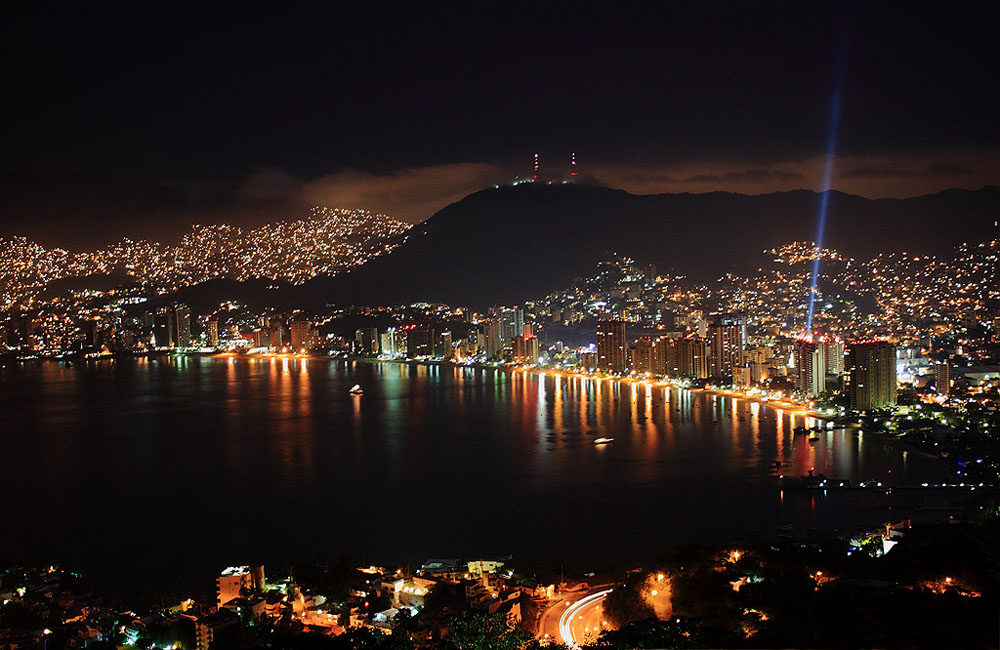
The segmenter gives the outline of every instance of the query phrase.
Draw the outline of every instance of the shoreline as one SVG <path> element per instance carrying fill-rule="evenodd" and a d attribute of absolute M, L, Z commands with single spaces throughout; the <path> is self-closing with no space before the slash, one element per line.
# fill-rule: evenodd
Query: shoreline
<path fill-rule="evenodd" d="M 690 392 L 730 397 L 789 412 L 795 417 L 809 418 L 829 423 L 835 422 L 836 417 L 816 411 L 790 401 L 766 399 L 730 389 L 685 386 L 670 378 L 642 378 L 593 375 L 556 369 L 535 368 L 482 362 L 460 363 L 439 359 L 386 359 L 346 355 L 336 356 L 295 353 L 268 353 L 252 354 L 211 351 L 176 352 L 167 350 L 157 350 L 139 354 L 108 354 L 96 356 L 40 357 L 17 359 L 18 363 L 34 361 L 77 362 L 97 362 L 127 358 L 131 359 L 185 356 L 204 357 L 215 359 L 269 360 L 337 361 L 376 364 L 386 363 L 400 365 L 429 366 L 444 366 L 502 371 L 508 374 L 520 372 L 537 376 L 552 376 L 614 382 L 625 384 L 641 384 L 653 387 L 682 389 Z M 881 432 L 863 430 L 859 424 L 852 423 L 825 428 L 850 430 L 874 435 L 885 445 L 909 453 L 914 453 L 943 462 L 946 458 Z"/>
<path fill-rule="evenodd" d="M 464 364 L 458 364 L 444 360 L 422 359 L 382 359 L 367 357 L 323 357 L 312 355 L 278 355 L 260 355 L 265 358 L 282 357 L 316 360 L 332 359 L 373 364 L 388 363 L 403 365 L 446 366 L 506 371 L 512 373 L 517 371 L 538 376 L 553 376 L 617 382 L 628 384 L 643 384 L 652 387 L 675 388 L 697 393 L 716 395 L 744 400 L 784 411 L 791 411 L 793 416 L 833 423 L 837 417 L 807 409 L 803 405 L 790 402 L 765 399 L 732 390 L 713 388 L 704 388 L 684 386 L 674 380 L 663 378 L 650 379 L 599 375 L 590 375 L 553 369 L 530 368 L 477 362 Z M 946 458 L 911 444 L 897 437 L 876 431 L 866 431 L 858 424 L 831 426 L 829 430 L 841 429 L 874 435 L 884 445 L 904 452 L 917 454 L 929 459 L 945 462 Z M 234 356 L 222 354 L 212 356 Z"/>
<path fill-rule="evenodd" d="M 484 362 L 456 363 L 447 360 L 429 359 L 387 359 L 353 356 L 335 356 L 295 353 L 268 353 L 252 354 L 211 351 L 184 351 L 156 350 L 137 354 L 76 355 L 60 357 L 40 356 L 15 358 L 18 363 L 37 361 L 73 362 L 112 361 L 121 358 L 139 359 L 144 358 L 186 356 L 253 360 L 260 359 L 285 359 L 315 361 L 345 361 L 375 364 L 388 363 L 404 365 L 447 366 L 529 373 L 538 376 L 554 375 L 569 378 L 577 377 L 599 381 L 606 381 L 664 387 L 668 386 L 695 392 L 713 394 L 745 400 L 783 410 L 793 411 L 795 415 L 826 421 L 833 421 L 835 417 L 786 400 L 779 401 L 762 398 L 729 389 L 695 387 L 685 386 L 670 378 L 641 378 L 594 375 L 560 370 L 493 364 Z M 844 426 L 844 428 L 856 428 L 860 427 Z"/>
<path fill-rule="evenodd" d="M 541 376 L 551 375 L 570 378 L 588 378 L 597 381 L 618 382 L 622 384 L 632 384 L 631 388 L 624 386 L 612 389 L 621 392 L 619 396 L 627 400 L 630 391 L 637 389 L 636 384 L 647 384 L 651 393 L 653 388 L 661 388 L 665 391 L 675 388 L 684 388 L 692 392 L 709 393 L 737 398 L 740 397 L 730 392 L 703 388 L 695 388 L 685 387 L 666 380 L 658 380 L 639 378 L 621 378 L 598 376 L 592 376 L 576 373 L 537 368 L 521 368 L 510 366 L 487 364 L 457 364 L 446 361 L 424 360 L 408 360 L 402 359 L 384 360 L 369 358 L 334 357 L 314 355 L 246 355 L 205 354 L 196 356 L 209 356 L 222 361 L 216 368 L 223 368 L 228 364 L 224 363 L 227 358 L 238 359 L 250 362 L 240 376 L 248 372 L 252 375 L 260 373 L 267 374 L 276 368 L 280 368 L 281 364 L 276 362 L 286 359 L 291 359 L 297 361 L 330 361 L 357 362 L 372 365 L 389 362 L 401 365 L 424 366 L 450 366 L 454 369 L 467 368 L 500 370 L 510 377 L 517 371 L 521 372 L 521 382 L 528 373 Z M 355 369 L 347 363 L 341 368 L 333 368 L 324 363 L 317 363 L 314 369 L 310 368 L 314 373 L 346 376 L 346 386 L 353 384 L 351 375 L 355 373 L 368 376 L 373 385 L 377 386 L 378 377 L 368 374 L 372 371 L 381 372 L 373 368 L 361 368 Z M 768 540 L 780 538 L 782 532 L 769 527 L 755 532 Z M 728 537 L 727 541 L 719 542 L 706 541 L 697 543 L 698 546 L 712 546 L 719 543 L 730 544 L 742 544 L 747 540 L 736 537 Z M 597 563 L 574 559 L 569 559 L 568 564 L 589 568 Z M 748 414 L 746 423 L 737 423 L 734 416 L 728 423 L 735 427 L 748 427 L 753 418 Z M 901 442 L 889 436 L 873 436 L 885 442 L 892 441 L 893 446 Z M 183 367 L 187 365 L 177 361 L 167 361 L 164 365 L 171 367 Z M 648 559 L 641 552 L 633 556 L 639 563 L 645 563 Z M 811 533 L 803 529 L 797 529 L 796 535 L 803 534 L 802 539 L 808 539 Z M 387 367 L 385 371 L 387 377 L 394 377 L 398 373 Z M 342 391 L 338 391 L 341 400 L 352 401 L 346 396 L 346 388 Z M 644 399 L 645 391 L 638 389 L 639 400 Z M 497 381 L 505 383 L 514 380 L 497 377 Z M 443 377 L 450 382 L 452 375 L 444 372 Z M 594 386 L 583 384 L 588 391 L 594 390 Z M 105 364 L 108 370 L 114 368 L 113 364 Z M 706 406 L 710 400 L 705 400 L 699 408 Z M 294 558 L 283 558 L 287 562 L 294 562 Z M 675 401 L 669 410 L 673 412 L 673 406 L 680 405 Z M 669 412 L 666 417 L 674 417 L 675 413 Z M 192 366 L 196 368 L 200 362 L 193 362 Z M 606 395 L 609 387 L 603 387 L 603 391 Z M 805 442 L 803 437 L 799 437 L 799 443 Z M 582 395 L 576 397 L 586 399 L 586 394 Z M 296 369 L 304 364 L 294 364 Z M 626 411 L 629 407 L 626 403 L 623 407 Z M 654 393 L 661 399 L 663 394 Z M 776 405 L 770 402 L 760 402 L 766 404 Z M 534 381 L 528 385 L 534 388 Z M 728 404 L 724 406 L 720 404 L 720 408 L 728 407 Z M 931 454 L 931 458 L 941 459 Z M 338 385 L 345 380 L 338 380 Z M 377 396 L 377 389 L 372 393 Z M 405 375 L 400 367 L 399 372 Z M 743 406 L 740 411 L 747 410 Z M 626 559 L 622 562 L 632 562 Z M 153 367 L 159 365 L 154 362 Z M 455 376 L 462 374 L 456 372 Z M 667 548 L 673 548 L 672 544 Z M 518 553 L 523 557 L 524 553 Z M 846 498 L 843 496 L 835 498 Z"/>
<path fill-rule="evenodd" d="M 588 375 L 583 373 L 571 372 L 556 369 L 528 368 L 513 366 L 494 365 L 486 363 L 454 364 L 446 361 L 402 359 L 373 359 L 365 357 L 354 357 L 347 360 L 375 363 L 393 363 L 423 365 L 449 365 L 455 367 L 467 367 L 485 369 L 519 371 L 540 376 L 556 376 L 568 378 L 581 378 L 602 381 L 606 380 L 629 384 L 641 384 L 653 387 L 671 387 L 699 393 L 704 393 L 736 398 L 783 410 L 794 411 L 795 415 L 825 421 L 834 421 L 835 417 L 786 400 L 781 401 L 766 399 L 729 389 L 691 387 L 682 385 L 675 380 L 663 377 L 647 378 L 620 377 L 604 375 Z M 861 428 L 845 426 L 842 428 Z"/>

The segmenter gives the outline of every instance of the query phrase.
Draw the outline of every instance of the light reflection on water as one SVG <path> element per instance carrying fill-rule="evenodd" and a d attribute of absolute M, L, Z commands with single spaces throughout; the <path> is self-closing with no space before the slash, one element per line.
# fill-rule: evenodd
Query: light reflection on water
<path fill-rule="evenodd" d="M 503 553 L 580 562 L 640 561 L 681 543 L 724 542 L 753 532 L 772 536 L 783 524 L 824 529 L 884 520 L 889 503 L 880 495 L 780 495 L 777 476 L 815 471 L 853 480 L 872 478 L 908 483 L 942 478 L 942 467 L 923 455 L 904 452 L 856 431 L 824 430 L 813 445 L 792 429 L 814 424 L 809 417 L 732 397 L 687 391 L 667 386 L 483 369 L 296 359 L 164 358 L 69 364 L 43 363 L 0 370 L 0 474 L 19 490 L 0 499 L 0 518 L 21 534 L 4 540 L 4 562 L 36 556 L 158 563 L 164 567 L 212 566 L 254 559 L 287 559 L 345 552 L 384 560 Z M 365 390 L 361 397 L 347 394 L 356 382 Z M 609 445 L 592 444 L 597 437 L 615 438 Z"/>

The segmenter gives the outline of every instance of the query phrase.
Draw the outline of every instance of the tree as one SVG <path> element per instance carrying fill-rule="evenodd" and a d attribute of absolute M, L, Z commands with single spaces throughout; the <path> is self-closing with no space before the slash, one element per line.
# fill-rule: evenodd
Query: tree
<path fill-rule="evenodd" d="M 275 636 L 271 643 L 271 647 L 275 650 L 412 650 L 412 643 L 402 635 L 390 635 L 368 628 L 358 628 L 332 638 L 325 635 L 314 633 L 280 634 Z"/>
<path fill-rule="evenodd" d="M 725 630 L 702 625 L 699 619 L 681 616 L 662 621 L 653 618 L 628 624 L 618 630 L 610 630 L 604 631 L 598 641 L 591 647 L 619 650 L 631 650 L 639 648 L 686 648 L 731 647 L 738 644 L 740 640 Z"/>
<path fill-rule="evenodd" d="M 644 598 L 641 592 L 644 581 L 644 577 L 640 580 L 633 579 L 625 585 L 611 592 L 605 600 L 604 610 L 609 620 L 617 626 L 622 626 L 630 622 L 643 620 L 656 617 L 654 610 Z"/>
<path fill-rule="evenodd" d="M 435 614 L 447 609 L 461 609 L 465 604 L 464 593 L 459 585 L 445 582 L 440 582 L 430 588 L 424 599 L 424 608 L 421 613 L 425 615 L 431 614 Z"/>
<path fill-rule="evenodd" d="M 0 629 L 15 632 L 25 632 L 35 630 L 41 628 L 43 624 L 43 619 L 26 607 L 17 602 L 10 602 L 0 607 Z"/>
<path fill-rule="evenodd" d="M 519 650 L 526 647 L 533 638 L 532 634 L 516 629 L 512 625 L 506 615 L 466 611 L 451 619 L 449 626 L 449 635 L 444 639 L 443 647 L 449 650 Z"/>

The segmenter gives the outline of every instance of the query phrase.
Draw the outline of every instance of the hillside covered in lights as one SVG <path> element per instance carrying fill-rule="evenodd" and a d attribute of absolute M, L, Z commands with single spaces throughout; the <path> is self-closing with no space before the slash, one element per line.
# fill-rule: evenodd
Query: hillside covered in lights
<path fill-rule="evenodd" d="M 23 237 L 0 238 L 0 309 L 5 309 L 17 302 L 29 302 L 38 297 L 49 283 L 67 279 L 94 276 L 110 276 L 113 282 L 129 281 L 164 292 L 214 279 L 244 280 L 265 279 L 298 285 L 320 274 L 334 276 L 392 250 L 402 241 L 410 225 L 387 216 L 366 211 L 316 207 L 308 218 L 275 222 L 249 231 L 228 225 L 197 225 L 176 245 L 125 239 L 109 247 L 91 252 L 74 253 L 58 248 L 47 248 Z"/>

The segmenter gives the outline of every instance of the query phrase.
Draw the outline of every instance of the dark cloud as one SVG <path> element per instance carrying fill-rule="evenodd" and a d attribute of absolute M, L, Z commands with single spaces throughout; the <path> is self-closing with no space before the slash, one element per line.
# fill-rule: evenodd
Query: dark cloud
<path fill-rule="evenodd" d="M 260 168 L 249 176 L 237 189 L 237 196 L 240 201 L 247 202 L 268 202 L 273 201 L 284 202 L 295 196 L 301 191 L 303 183 L 286 171 L 274 168 Z"/>
<path fill-rule="evenodd" d="M 226 223 L 249 228 L 269 221 L 304 217 L 311 205 L 366 209 L 415 223 L 471 193 L 491 185 L 507 183 L 530 174 L 530 162 L 517 166 L 471 162 L 414 167 L 379 173 L 348 168 L 314 177 L 301 176 L 276 167 L 260 167 L 235 183 L 173 184 L 124 183 L 93 176 L 34 177 L 21 174 L 0 174 L 0 235 L 26 235 L 43 243 L 78 250 L 107 244 L 123 237 L 175 240 L 195 223 Z M 579 178 L 638 194 L 726 191 L 755 194 L 802 189 L 821 190 L 826 157 L 780 160 L 766 166 L 731 160 L 641 165 L 580 159 Z M 834 160 L 833 188 L 873 198 L 916 196 L 955 187 L 973 189 L 1000 182 L 1000 159 L 991 149 L 962 149 L 925 153 L 901 152 L 879 156 L 841 156 Z M 563 171 L 553 167 L 548 173 L 557 175 Z"/>
<path fill-rule="evenodd" d="M 985 185 L 1000 184 L 1000 158 L 992 148 L 916 151 L 887 152 L 878 156 L 844 155 L 835 157 L 833 164 L 832 188 L 873 198 L 916 196 L 955 187 L 977 189 Z M 779 160 L 767 165 L 754 165 L 736 160 L 705 161 L 641 167 L 618 163 L 594 164 L 594 172 L 605 184 L 638 193 L 732 191 L 752 194 L 801 189 L 822 190 L 827 159 L 824 155 L 806 158 Z"/>
<path fill-rule="evenodd" d="M 838 175 L 843 179 L 916 178 L 924 179 L 942 177 L 969 177 L 979 175 L 982 171 L 962 164 L 947 162 L 935 162 L 922 167 L 916 167 L 913 160 L 904 159 L 898 160 L 897 164 L 907 165 L 903 167 L 885 163 L 875 165 L 863 164 L 850 167 Z"/>
<path fill-rule="evenodd" d="M 626 186 L 634 185 L 669 184 L 681 183 L 683 180 L 670 175 L 652 170 L 645 172 L 637 170 L 623 172 L 618 174 L 618 182 Z"/>
<path fill-rule="evenodd" d="M 913 177 L 918 174 L 909 170 L 880 167 L 856 167 L 847 170 L 840 174 L 840 177 L 844 179 L 869 178 L 901 177 L 904 178 Z"/>
<path fill-rule="evenodd" d="M 926 169 L 924 175 L 929 176 L 965 176 L 977 174 L 980 171 L 960 164 L 948 163 L 933 163 Z"/>
<path fill-rule="evenodd" d="M 365 209 L 386 214 L 413 223 L 426 219 L 445 206 L 489 185 L 505 182 L 507 176 L 496 166 L 480 163 L 459 163 L 401 170 L 387 174 L 378 175 L 362 171 L 347 169 L 306 182 L 298 192 L 297 198 L 309 204 Z"/>
<path fill-rule="evenodd" d="M 878 3 L 799 3 L 768 12 L 745 2 L 722 9 L 702 3 L 661 3 L 626 7 L 576 6 L 570 11 L 540 5 L 524 12 L 414 4 L 389 13 L 376 4 L 354 6 L 349 13 L 332 3 L 305 8 L 204 5 L 194 20 L 184 9 L 132 7 L 124 11 L 68 5 L 57 12 L 36 3 L 13 3 L 0 25 L 0 43 L 7 65 L 0 167 L 12 175 L 0 178 L 0 235 L 31 232 L 75 246 L 99 237 L 169 237 L 196 222 L 227 222 L 243 226 L 304 214 L 308 203 L 372 209 L 414 222 L 474 190 L 530 174 L 530 155 L 542 151 L 544 164 L 578 152 L 581 176 L 637 193 L 731 191 L 754 193 L 822 187 L 836 69 L 844 80 L 833 182 L 837 189 L 869 196 L 904 196 L 1000 182 L 1000 94 L 992 80 L 1000 54 L 992 25 L 976 7 L 949 6 L 947 11 L 905 11 Z"/>
<path fill-rule="evenodd" d="M 719 174 L 700 174 L 687 178 L 683 182 L 698 183 L 753 183 L 758 184 L 762 183 L 794 181 L 799 182 L 804 180 L 801 174 L 785 170 L 757 168 L 743 171 L 729 171 Z"/>

